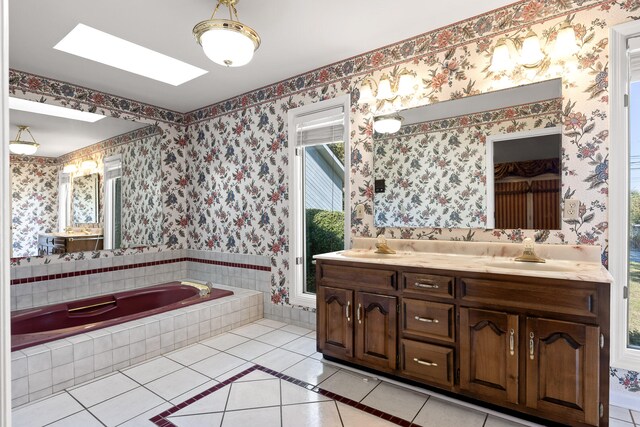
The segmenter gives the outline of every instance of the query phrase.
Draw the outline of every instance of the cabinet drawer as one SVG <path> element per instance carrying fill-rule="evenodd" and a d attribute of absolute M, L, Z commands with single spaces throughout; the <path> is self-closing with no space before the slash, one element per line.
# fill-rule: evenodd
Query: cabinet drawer
<path fill-rule="evenodd" d="M 402 349 L 401 362 L 401 367 L 402 373 L 408 376 L 423 379 L 426 381 L 449 387 L 452 387 L 454 382 L 453 369 L 453 349 L 404 339 L 401 342 Z"/>
<path fill-rule="evenodd" d="M 416 292 L 446 298 L 454 298 L 454 278 L 450 276 L 445 276 L 425 274 L 409 273 L 403 273 L 403 289 L 406 291 Z"/>
<path fill-rule="evenodd" d="M 433 338 L 453 342 L 455 337 L 454 328 L 454 319 L 455 309 L 453 304 L 445 304 L 407 298 L 403 298 L 402 303 L 402 312 L 403 320 L 402 324 L 403 332 L 420 336 L 427 338 Z"/>
<path fill-rule="evenodd" d="M 461 283 L 461 298 L 466 301 L 506 307 L 511 309 L 515 308 L 539 310 L 595 318 L 598 312 L 596 287 L 591 284 L 580 286 L 574 281 L 571 286 L 555 286 L 548 284 L 523 283 L 484 279 L 476 279 L 462 278 Z"/>
<path fill-rule="evenodd" d="M 395 271 L 391 270 L 373 269 L 326 264 L 322 263 L 321 265 L 320 277 L 322 281 L 328 280 L 333 284 L 342 282 L 343 284 L 350 285 L 354 284 L 370 288 L 385 290 L 392 290 L 396 289 Z"/>

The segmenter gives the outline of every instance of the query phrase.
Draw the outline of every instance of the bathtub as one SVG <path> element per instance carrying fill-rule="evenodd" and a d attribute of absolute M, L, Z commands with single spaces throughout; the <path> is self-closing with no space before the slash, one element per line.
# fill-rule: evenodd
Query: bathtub
<path fill-rule="evenodd" d="M 18 350 L 44 343 L 146 317 L 235 294 L 230 290 L 212 289 L 209 295 L 200 297 L 198 288 L 176 282 L 164 284 L 122 292 L 36 308 L 17 311 L 13 312 L 11 317 L 12 351 Z"/>

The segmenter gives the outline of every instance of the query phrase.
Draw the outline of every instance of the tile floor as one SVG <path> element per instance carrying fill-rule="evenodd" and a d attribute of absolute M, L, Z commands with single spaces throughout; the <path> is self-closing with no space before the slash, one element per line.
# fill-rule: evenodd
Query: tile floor
<path fill-rule="evenodd" d="M 59 427 L 132 426 L 224 427 L 233 426 L 363 426 L 372 427 L 397 425 L 430 426 L 501 427 L 533 425 L 525 422 L 518 423 L 493 413 L 486 412 L 322 362 L 321 355 L 316 352 L 315 332 L 265 318 L 254 323 L 66 390 L 57 394 L 15 409 L 13 413 L 13 426 L 55 426 Z M 610 427 L 640 427 L 640 413 L 611 406 Z"/>

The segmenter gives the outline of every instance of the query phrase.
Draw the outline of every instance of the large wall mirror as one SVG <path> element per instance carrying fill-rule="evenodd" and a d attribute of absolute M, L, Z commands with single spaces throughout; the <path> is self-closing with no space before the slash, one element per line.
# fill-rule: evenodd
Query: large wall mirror
<path fill-rule="evenodd" d="M 404 124 L 396 134 L 374 134 L 374 166 L 375 188 L 374 204 L 375 226 L 380 227 L 487 228 L 522 229 L 560 229 L 561 171 L 561 148 L 562 83 L 560 79 L 546 81 L 400 111 Z"/>
<path fill-rule="evenodd" d="M 11 109 L 10 116 L 12 140 L 20 125 L 28 125 L 34 138 L 40 145 L 34 155 L 10 155 L 12 229 L 12 257 L 22 257 L 59 254 L 82 251 L 162 244 L 161 159 L 161 130 L 156 126 L 106 116 L 95 122 L 87 122 Z"/>

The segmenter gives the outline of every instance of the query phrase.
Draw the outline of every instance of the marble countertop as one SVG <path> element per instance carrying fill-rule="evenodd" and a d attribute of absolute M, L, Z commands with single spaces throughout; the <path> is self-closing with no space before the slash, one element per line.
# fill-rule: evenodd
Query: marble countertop
<path fill-rule="evenodd" d="M 430 242 L 429 248 L 416 245 L 414 241 L 407 241 L 413 250 L 406 250 L 409 246 L 399 240 L 387 240 L 390 247 L 397 251 L 396 255 L 381 255 L 373 254 L 375 239 L 365 239 L 369 242 L 354 241 L 354 249 L 323 254 L 314 256 L 315 259 L 383 265 L 448 270 L 463 272 L 485 273 L 582 281 L 612 283 L 613 279 L 609 272 L 599 261 L 599 247 L 595 246 L 586 249 L 582 246 L 556 245 L 536 245 L 536 253 L 547 260 L 543 264 L 520 262 L 515 262 L 513 258 L 521 253 L 523 245 L 513 244 L 484 244 L 476 242 L 440 242 L 444 245 L 439 245 L 435 242 Z M 515 248 L 519 248 L 519 252 L 511 256 Z M 543 250 L 544 246 L 557 246 Z M 555 257 L 548 257 L 548 253 L 553 253 Z M 505 245 L 512 247 L 505 249 Z"/>
<path fill-rule="evenodd" d="M 103 235 L 100 233 L 91 232 L 87 233 L 83 232 L 68 232 L 70 233 L 62 232 L 56 232 L 52 233 L 42 233 L 41 235 L 54 237 L 73 238 L 85 237 L 92 238 L 102 237 Z"/>

